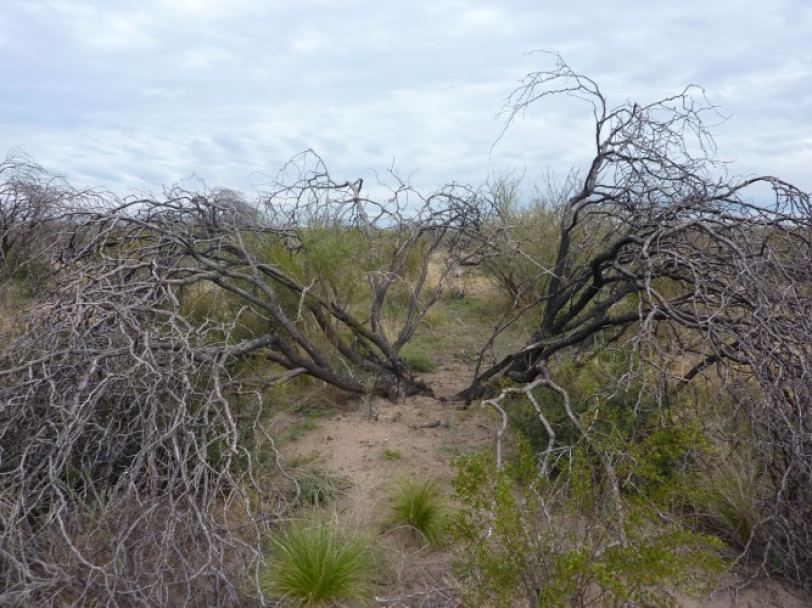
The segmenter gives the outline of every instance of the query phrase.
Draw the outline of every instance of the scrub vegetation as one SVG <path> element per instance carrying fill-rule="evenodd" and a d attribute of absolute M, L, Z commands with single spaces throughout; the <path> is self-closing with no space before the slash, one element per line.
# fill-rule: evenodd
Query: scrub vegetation
<path fill-rule="evenodd" d="M 729 178 L 713 155 L 713 108 L 694 87 L 653 103 L 610 105 L 599 86 L 554 55 L 552 69 L 528 75 L 506 104 L 507 128 L 518 114 L 543 109 L 547 96 L 570 95 L 595 117 L 592 162 L 527 200 L 520 183 L 509 176 L 478 188 L 453 185 L 425 195 L 394 176 L 376 187 L 334 178 L 312 150 L 294 157 L 267 188 L 251 199 L 231 190 L 168 188 L 162 195 L 120 200 L 107 193 L 76 190 L 17 153 L 0 166 L 0 605 L 198 606 L 429 605 L 430 601 L 480 606 L 664 606 L 715 587 L 721 573 L 740 566 L 812 592 L 812 256 L 810 195 L 774 176 Z M 317 455 L 287 459 L 286 450 L 304 450 L 349 411 L 378 424 L 382 403 L 402 405 L 418 398 L 437 406 L 457 403 L 460 416 L 480 416 L 495 440 L 472 451 L 452 437 L 457 423 L 425 406 L 409 429 L 450 437 L 439 457 L 453 460 L 454 480 L 449 485 L 420 471 L 392 491 L 387 507 L 370 503 L 361 534 L 343 520 L 342 495 L 352 483 Z M 399 592 L 392 554 L 419 550 L 454 553 L 455 565 L 439 586 Z M 383 471 L 412 464 L 412 453 L 394 444 L 377 444 L 371 461 Z M 467 376 L 449 395 L 432 382 L 451 366 Z M 293 421 L 282 431 L 275 422 L 284 415 Z"/>

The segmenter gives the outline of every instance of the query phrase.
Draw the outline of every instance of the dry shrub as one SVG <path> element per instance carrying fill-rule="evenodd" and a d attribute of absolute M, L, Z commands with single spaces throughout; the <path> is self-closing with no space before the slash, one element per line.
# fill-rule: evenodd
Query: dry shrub
<path fill-rule="evenodd" d="M 240 444 L 241 403 L 251 395 L 234 396 L 230 356 L 210 350 L 208 332 L 229 333 L 229 326 L 193 328 L 177 315 L 177 300 L 157 264 L 151 269 L 101 265 L 91 273 L 85 264 L 63 269 L 60 291 L 53 293 L 47 305 L 30 311 L 25 329 L 17 335 L 6 334 L 0 359 L 0 605 L 38 605 L 58 596 L 69 602 L 115 606 L 207 605 L 240 605 L 243 583 L 260 552 L 261 486 L 256 480 L 252 454 Z"/>

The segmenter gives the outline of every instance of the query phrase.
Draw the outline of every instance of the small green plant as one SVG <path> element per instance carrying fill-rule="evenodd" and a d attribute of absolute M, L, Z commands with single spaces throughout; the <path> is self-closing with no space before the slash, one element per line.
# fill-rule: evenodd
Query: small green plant
<path fill-rule="evenodd" d="M 383 455 L 384 459 L 391 460 L 399 460 L 403 457 L 401 451 L 395 448 L 386 447 L 383 451 Z"/>
<path fill-rule="evenodd" d="M 271 556 L 266 562 L 260 578 L 264 593 L 275 598 L 284 598 L 284 606 L 309 607 L 322 607 L 338 605 L 362 606 L 368 603 L 372 594 L 371 581 L 375 574 L 374 552 L 369 541 L 361 536 L 348 534 L 340 531 L 335 520 L 326 521 L 316 518 L 291 522 L 271 539 Z"/>
<path fill-rule="evenodd" d="M 299 412 L 302 417 L 308 419 L 316 419 L 324 417 L 328 414 L 327 410 L 315 408 L 316 409 L 305 409 Z"/>
<path fill-rule="evenodd" d="M 309 467 L 304 469 L 296 474 L 296 480 L 299 486 L 300 494 L 299 499 L 301 503 L 318 506 L 332 502 L 340 491 L 345 482 L 344 478 L 323 469 L 316 467 Z"/>
<path fill-rule="evenodd" d="M 389 507 L 389 513 L 385 523 L 390 528 L 402 528 L 408 531 L 411 537 L 434 546 L 442 546 L 446 511 L 446 501 L 436 480 L 432 479 L 427 479 L 421 482 L 410 480 L 403 482 L 393 490 Z"/>

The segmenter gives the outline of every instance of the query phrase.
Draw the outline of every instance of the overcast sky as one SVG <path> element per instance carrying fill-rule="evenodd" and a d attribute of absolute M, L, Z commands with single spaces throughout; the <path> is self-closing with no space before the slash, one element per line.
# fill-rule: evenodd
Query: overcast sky
<path fill-rule="evenodd" d="M 611 102 L 651 101 L 680 91 L 687 83 L 699 84 L 730 119 L 715 129 L 719 157 L 731 161 L 733 174 L 774 173 L 812 192 L 812 2 L 808 0 L 622 0 L 480 0 L 286 0 L 3 0 L 0 6 L 0 156 L 17 147 L 77 185 L 107 187 L 120 194 L 152 190 L 197 174 L 210 186 L 249 190 L 273 176 L 291 155 L 311 147 L 323 156 L 335 179 L 372 179 L 391 168 L 425 190 L 452 181 L 476 184 L 510 169 L 536 183 L 549 171 L 561 176 L 588 160 L 591 110 L 575 101 L 534 107 L 491 149 L 504 124 L 497 113 L 525 73 L 551 66 L 546 57 L 527 53 L 535 49 L 556 49 L 575 70 L 595 79 Z"/>

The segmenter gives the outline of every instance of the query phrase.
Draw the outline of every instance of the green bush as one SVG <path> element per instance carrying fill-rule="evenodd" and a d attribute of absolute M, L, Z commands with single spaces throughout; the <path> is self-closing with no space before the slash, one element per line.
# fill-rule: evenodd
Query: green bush
<path fill-rule="evenodd" d="M 595 472 L 586 458 L 573 458 L 568 474 L 549 481 L 534 475 L 537 461 L 525 442 L 507 470 L 497 473 L 491 452 L 485 450 L 455 459 L 456 476 L 452 484 L 462 507 L 452 518 L 452 536 L 461 543 L 456 569 L 462 583 L 464 599 L 471 605 L 516 605 L 518 600 L 534 606 L 578 606 L 673 605 L 668 591 L 700 592 L 723 567 L 719 540 L 694 532 L 674 521 L 660 517 L 657 507 L 632 500 L 623 505 L 626 514 L 625 543 L 613 519 L 618 505 L 608 505 L 591 483 Z M 582 504 L 603 501 L 603 508 L 585 514 Z"/>
<path fill-rule="evenodd" d="M 706 457 L 709 449 L 708 439 L 702 435 L 700 422 L 693 413 L 702 408 L 690 392 L 656 394 L 645 382 L 646 378 L 623 379 L 629 369 L 640 365 L 639 356 L 628 347 L 599 348 L 587 360 L 577 363 L 565 358 L 555 363 L 554 373 L 561 385 L 568 387 L 572 410 L 583 426 L 589 428 L 591 443 L 613 459 L 624 494 L 652 498 L 655 492 L 662 498 L 670 492 L 672 482 L 688 489 L 684 475 L 696 472 L 696 459 Z M 529 449 L 536 454 L 548 448 L 549 437 L 535 410 L 524 396 L 518 395 L 507 401 L 505 406 L 511 429 L 529 443 Z M 582 444 L 582 437 L 567 415 L 561 395 L 542 386 L 532 393 L 555 434 L 556 448 L 560 449 Z M 554 473 L 564 473 L 569 461 L 559 461 L 563 467 L 554 464 Z M 596 454 L 584 451 L 583 457 L 595 460 Z M 602 478 L 600 467 L 596 466 L 596 474 Z"/>
<path fill-rule="evenodd" d="M 427 479 L 421 482 L 410 480 L 403 482 L 392 491 L 386 522 L 388 528 L 402 528 L 408 531 L 409 535 L 415 539 L 433 546 L 441 546 L 443 542 L 443 534 L 447 509 L 445 498 L 437 481 L 433 479 Z"/>
<path fill-rule="evenodd" d="M 299 499 L 301 503 L 317 506 L 323 505 L 332 502 L 338 494 L 345 482 L 344 478 L 317 467 L 308 467 L 296 473 L 295 477 L 299 486 L 300 494 Z"/>
<path fill-rule="evenodd" d="M 266 562 L 260 578 L 264 593 L 274 598 L 283 599 L 285 606 L 312 607 L 343 605 L 361 606 L 370 603 L 372 592 L 372 580 L 375 575 L 375 562 L 371 544 L 366 538 L 341 532 L 334 521 L 325 521 L 312 518 L 304 520 L 291 522 L 271 539 L 271 556 Z"/>

